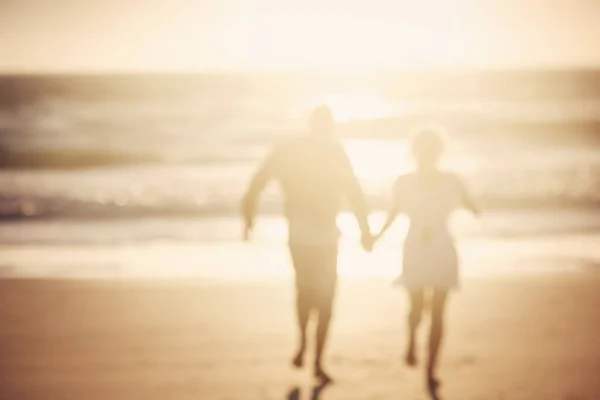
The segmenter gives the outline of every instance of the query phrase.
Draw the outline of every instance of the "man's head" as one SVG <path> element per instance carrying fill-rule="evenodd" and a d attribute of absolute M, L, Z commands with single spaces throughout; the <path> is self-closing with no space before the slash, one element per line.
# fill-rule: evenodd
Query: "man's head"
<path fill-rule="evenodd" d="M 332 112 L 330 108 L 326 106 L 321 106 L 314 109 L 310 117 L 310 131 L 311 135 L 318 136 L 329 136 L 333 134 L 334 130 L 335 123 Z"/>

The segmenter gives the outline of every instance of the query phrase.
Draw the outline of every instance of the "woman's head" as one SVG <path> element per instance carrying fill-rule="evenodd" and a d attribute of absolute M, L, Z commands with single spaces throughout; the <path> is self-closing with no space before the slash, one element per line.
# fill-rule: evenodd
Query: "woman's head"
<path fill-rule="evenodd" d="M 429 168 L 436 167 L 445 149 L 445 137 L 446 135 L 442 127 L 427 127 L 416 130 L 412 138 L 412 153 L 419 168 Z"/>

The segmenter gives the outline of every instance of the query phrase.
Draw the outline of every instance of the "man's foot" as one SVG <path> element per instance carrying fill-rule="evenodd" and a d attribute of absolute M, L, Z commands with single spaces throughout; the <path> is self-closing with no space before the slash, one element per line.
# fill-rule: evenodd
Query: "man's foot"
<path fill-rule="evenodd" d="M 406 365 L 410 367 L 415 367 L 417 364 L 417 359 L 416 355 L 415 350 L 414 348 L 409 348 L 406 355 L 405 360 Z"/>
<path fill-rule="evenodd" d="M 300 349 L 293 359 L 292 361 L 292 365 L 296 368 L 301 368 L 303 367 L 304 357 L 304 349 Z"/>
<path fill-rule="evenodd" d="M 314 376 L 322 383 L 320 384 L 325 384 L 333 382 L 333 380 L 331 376 L 324 371 L 322 367 L 318 366 L 315 367 Z"/>

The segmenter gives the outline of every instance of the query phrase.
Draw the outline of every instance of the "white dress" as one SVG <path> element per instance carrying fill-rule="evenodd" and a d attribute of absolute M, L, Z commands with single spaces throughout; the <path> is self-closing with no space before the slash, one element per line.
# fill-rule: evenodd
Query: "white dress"
<path fill-rule="evenodd" d="M 395 194 L 400 206 L 400 211 L 406 213 L 410 221 L 410 226 L 404 244 L 403 269 L 400 281 L 408 290 L 416 290 L 428 287 L 447 289 L 457 288 L 459 283 L 458 268 L 458 258 L 454 241 L 448 228 L 449 218 L 452 212 L 461 206 L 463 191 L 462 183 L 459 178 L 451 174 L 444 174 L 440 180 L 430 187 L 424 187 L 417 181 L 417 177 L 413 173 L 398 178 L 395 187 Z"/>

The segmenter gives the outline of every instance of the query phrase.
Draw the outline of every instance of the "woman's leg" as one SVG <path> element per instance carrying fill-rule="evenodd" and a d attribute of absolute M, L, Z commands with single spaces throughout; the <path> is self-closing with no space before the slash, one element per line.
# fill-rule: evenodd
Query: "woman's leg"
<path fill-rule="evenodd" d="M 439 351 L 443 334 L 443 327 L 445 307 L 448 294 L 448 290 L 436 288 L 433 291 L 432 305 L 431 328 L 429 340 L 429 356 L 427 366 L 427 378 L 430 385 L 436 385 L 437 381 L 435 373 Z"/>
<path fill-rule="evenodd" d="M 415 338 L 417 329 L 420 323 L 423 311 L 424 295 L 424 291 L 420 290 L 409 291 L 410 301 L 410 310 L 408 316 L 408 340 L 406 356 L 406 363 L 411 366 L 413 366 L 417 364 L 415 346 Z"/>

